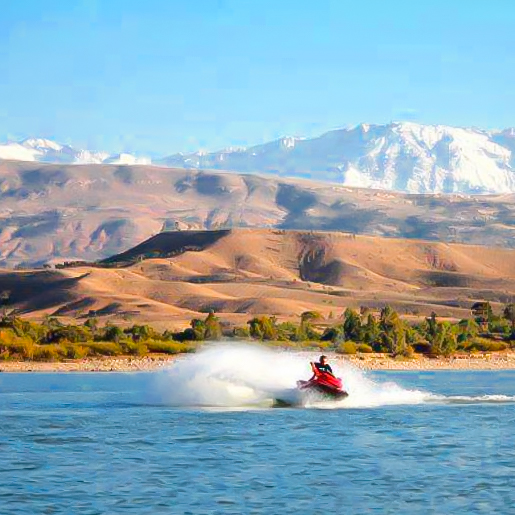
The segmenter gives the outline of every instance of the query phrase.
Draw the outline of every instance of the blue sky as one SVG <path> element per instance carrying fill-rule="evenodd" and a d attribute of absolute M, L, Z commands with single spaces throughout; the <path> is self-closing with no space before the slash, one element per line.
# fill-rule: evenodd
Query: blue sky
<path fill-rule="evenodd" d="M 5 0 L 0 18 L 0 139 L 39 135 L 94 149 L 149 151 L 159 154 L 260 143 L 283 135 L 317 135 L 329 129 L 361 123 L 382 123 L 399 120 L 490 128 L 515 126 L 515 3 L 511 0 L 438 0 L 410 2 L 406 0 L 296 0 L 44 0 Z"/>

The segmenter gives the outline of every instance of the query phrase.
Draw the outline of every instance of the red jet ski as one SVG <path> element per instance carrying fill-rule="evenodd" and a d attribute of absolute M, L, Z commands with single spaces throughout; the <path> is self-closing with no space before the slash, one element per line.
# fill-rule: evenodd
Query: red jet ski
<path fill-rule="evenodd" d="M 297 385 L 300 390 L 314 391 L 336 400 L 340 400 L 346 398 L 348 394 L 342 387 L 342 380 L 326 372 L 322 372 L 312 365 L 314 377 L 307 381 L 303 380 L 297 381 Z"/>

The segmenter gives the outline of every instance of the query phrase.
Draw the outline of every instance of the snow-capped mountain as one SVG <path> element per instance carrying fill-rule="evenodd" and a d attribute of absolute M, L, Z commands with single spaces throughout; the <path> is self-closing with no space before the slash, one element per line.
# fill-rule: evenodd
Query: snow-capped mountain
<path fill-rule="evenodd" d="M 335 182 L 348 186 L 400 191 L 411 193 L 500 193 L 515 192 L 515 128 L 499 131 L 489 131 L 473 128 L 459 128 L 440 125 L 431 126 L 407 122 L 399 122 L 385 125 L 373 125 L 361 124 L 352 128 L 333 130 L 315 138 L 286 137 L 265 144 L 244 148 L 230 148 L 210 153 L 200 151 L 189 154 L 177 154 L 158 160 L 155 164 L 181 168 L 226 170 L 247 173 L 265 173 L 283 176 L 302 177 L 315 180 Z M 69 164 L 151 165 L 150 158 L 137 157 L 129 153 L 113 154 L 77 149 L 47 139 L 34 138 L 0 145 L 0 159 Z"/>
<path fill-rule="evenodd" d="M 121 153 L 119 154 L 113 155 L 104 160 L 103 163 L 107 164 L 130 165 L 135 165 L 139 164 L 143 165 L 147 165 L 151 164 L 151 158 L 135 157 L 134 155 L 126 153 Z"/>
<path fill-rule="evenodd" d="M 0 159 L 7 160 L 33 161 L 49 163 L 68 164 L 114 164 L 123 165 L 150 164 L 150 159 L 135 157 L 134 155 L 125 153 L 112 155 L 107 152 L 98 152 L 81 149 L 76 149 L 68 145 L 64 145 L 48 139 L 40 138 L 30 138 L 19 142 L 9 142 L 4 144 L 0 144 Z"/>
<path fill-rule="evenodd" d="M 370 125 L 362 124 L 350 129 L 334 130 L 312 139 L 286 138 L 250 148 L 209 153 L 177 154 L 161 160 L 159 164 L 178 167 L 233 170 L 241 172 L 257 172 L 311 178 L 316 180 L 333 181 L 349 186 L 372 188 L 418 193 L 502 193 L 515 191 L 515 129 L 510 129 L 500 132 L 486 131 L 473 128 L 458 128 L 440 125 L 434 126 L 404 122 L 385 125 Z"/>

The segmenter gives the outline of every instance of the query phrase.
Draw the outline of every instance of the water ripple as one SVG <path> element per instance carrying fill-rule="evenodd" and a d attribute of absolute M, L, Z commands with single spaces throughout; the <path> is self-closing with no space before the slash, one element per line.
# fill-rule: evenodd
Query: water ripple
<path fill-rule="evenodd" d="M 0 514 L 126 513 L 130 514 L 181 513 L 248 513 L 259 514 L 340 513 L 353 514 L 368 513 L 416 514 L 445 513 L 509 513 L 515 503 L 515 493 L 512 485 L 515 466 L 515 402 L 515 374 L 476 373 L 473 382 L 465 383 L 450 372 L 435 374 L 388 374 L 388 381 L 397 380 L 409 388 L 434 392 L 441 399 L 427 403 L 346 410 L 264 410 L 238 411 L 178 409 L 140 401 L 149 381 L 125 374 L 38 377 L 39 395 L 28 377 L 10 376 L 9 389 L 19 389 L 16 395 L 0 395 Z"/>

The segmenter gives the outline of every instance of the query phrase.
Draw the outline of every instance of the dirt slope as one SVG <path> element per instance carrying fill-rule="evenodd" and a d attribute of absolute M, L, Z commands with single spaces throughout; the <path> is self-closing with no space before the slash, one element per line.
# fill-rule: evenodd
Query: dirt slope
<path fill-rule="evenodd" d="M 183 325 L 193 317 L 213 309 L 224 319 L 244 324 L 253 314 L 277 315 L 282 318 L 294 317 L 307 310 L 318 310 L 328 317 L 337 317 L 348 306 L 378 308 L 390 302 L 402 313 L 415 316 L 427 314 L 434 310 L 441 316 L 466 317 L 474 300 L 487 299 L 498 304 L 511 301 L 515 293 L 515 250 L 402 239 L 392 239 L 327 232 L 290 231 L 268 229 L 235 229 L 230 231 L 182 232 L 163 233 L 124 253 L 108 260 L 109 268 L 85 267 L 44 271 L 5 271 L 0 274 L 0 290 L 10 293 L 10 304 L 29 316 L 38 317 L 53 313 L 64 317 L 83 318 L 91 316 L 123 322 L 146 321 L 165 327 Z M 154 257 L 150 259 L 143 258 L 150 251 Z"/>
<path fill-rule="evenodd" d="M 5 161 L 0 163 L 0 266 L 10 267 L 22 263 L 33 264 L 78 259 L 90 261 L 108 258 L 164 230 L 181 229 L 222 229 L 236 227 L 272 227 L 284 229 L 341 231 L 381 236 L 429 239 L 511 247 L 515 239 L 515 196 L 484 196 L 478 197 L 399 194 L 381 191 L 353 189 L 325 183 L 273 177 L 192 170 L 168 169 L 146 166 L 86 165 L 65 166 Z"/>

